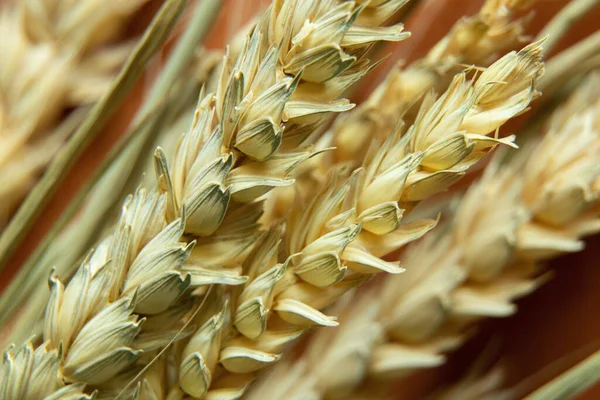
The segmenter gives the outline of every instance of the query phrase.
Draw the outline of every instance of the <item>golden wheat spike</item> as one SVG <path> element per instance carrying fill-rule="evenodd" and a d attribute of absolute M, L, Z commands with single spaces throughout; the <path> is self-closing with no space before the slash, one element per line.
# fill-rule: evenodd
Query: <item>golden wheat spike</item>
<path fill-rule="evenodd" d="M 189 294 L 200 296 L 212 285 L 232 286 L 243 285 L 249 279 L 238 266 L 247 248 L 258 240 L 262 203 L 256 199 L 274 187 L 292 184 L 291 171 L 315 152 L 309 148 L 280 149 L 285 132 L 316 129 L 329 113 L 349 110 L 354 105 L 339 97 L 346 87 L 366 72 L 370 64 L 365 54 L 372 44 L 381 40 L 404 40 L 407 36 L 399 25 L 382 28 L 368 23 L 372 18 L 358 18 L 365 7 L 354 2 L 277 0 L 248 34 L 237 57 L 226 54 L 215 93 L 202 94 L 190 129 L 179 141 L 173 162 L 169 164 L 160 148 L 155 151 L 156 187 L 149 189 L 141 188 L 124 202 L 121 217 L 114 232 L 89 253 L 70 282 L 65 286 L 55 275 L 50 278 L 51 294 L 45 316 L 42 347 L 56 356 L 47 373 L 58 374 L 59 380 L 41 387 L 28 374 L 37 367 L 35 358 L 31 368 L 25 368 L 21 357 L 6 365 L 8 379 L 2 382 L 2 392 L 15 399 L 32 390 L 45 396 L 65 388 L 97 387 L 110 393 L 118 379 L 114 376 L 138 362 L 143 365 L 145 355 L 194 333 L 183 354 L 179 386 L 191 395 L 202 396 L 210 389 L 217 360 L 234 372 L 244 372 L 275 357 L 245 347 L 221 348 L 220 334 L 232 328 L 232 317 L 225 318 L 224 295 L 216 296 L 197 318 L 197 330 L 183 329 L 177 333 L 185 315 L 195 308 Z M 287 301 L 279 304 L 279 314 L 292 313 L 297 318 L 320 319 L 319 312 L 300 302 Z M 272 276 L 261 273 L 243 289 L 250 299 L 266 299 Z M 240 316 L 235 325 L 249 336 L 257 334 L 253 323 L 248 326 Z M 396 9 L 388 8 L 378 13 L 379 20 Z M 211 299 L 225 289 L 211 290 Z M 297 97 L 308 88 L 313 95 Z M 30 343 L 22 349 L 32 349 Z"/>

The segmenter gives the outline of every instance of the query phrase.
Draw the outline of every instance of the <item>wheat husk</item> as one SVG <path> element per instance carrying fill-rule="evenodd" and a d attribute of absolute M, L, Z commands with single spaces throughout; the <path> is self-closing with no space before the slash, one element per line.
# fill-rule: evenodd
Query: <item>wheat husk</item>
<path fill-rule="evenodd" d="M 351 108 L 352 104 L 338 97 L 352 81 L 366 73 L 369 62 L 365 55 L 371 43 L 380 40 L 401 40 L 407 37 L 399 26 L 380 29 L 363 24 L 357 33 L 353 23 L 362 7 L 354 3 L 277 1 L 252 30 L 236 61 L 225 55 L 219 84 L 214 94 L 202 95 L 190 129 L 179 142 L 173 162 L 170 166 L 160 148 L 155 152 L 156 188 L 139 190 L 125 201 L 119 221 L 113 233 L 90 252 L 71 281 L 66 286 L 54 275 L 50 278 L 51 296 L 46 313 L 43 337 L 50 349 L 61 349 L 57 383 L 40 389 L 30 380 L 31 390 L 42 390 L 49 395 L 64 383 L 102 388 L 104 384 L 122 382 L 114 376 L 139 361 L 140 366 L 148 362 L 145 356 L 168 344 L 188 313 L 194 309 L 193 295 L 201 296 L 212 285 L 236 286 L 249 281 L 240 267 L 245 252 L 261 236 L 257 220 L 261 214 L 262 203 L 256 199 L 274 187 L 291 184 L 293 167 L 315 154 L 310 148 L 296 148 L 279 151 L 285 131 L 306 125 L 317 126 L 327 112 L 339 112 Z M 216 359 L 233 371 L 245 372 L 254 365 L 267 363 L 277 358 L 262 351 L 245 348 L 220 348 L 220 336 L 231 327 L 224 296 L 220 295 L 196 318 L 197 330 L 185 348 L 179 384 L 187 392 L 202 397 L 210 387 Z M 258 278 L 244 289 L 264 290 Z M 194 332 L 182 329 L 176 341 Z M 312 95 L 294 99 L 296 91 Z M 2 389 L 12 392 L 12 379 Z M 212 339 L 207 342 L 196 340 L 198 336 Z M 17 371 L 19 366 L 9 365 L 10 371 Z"/>
<path fill-rule="evenodd" d="M 598 103 L 594 95 L 599 82 L 596 76 L 586 81 L 581 89 L 550 122 L 549 130 L 540 141 L 527 147 L 505 165 L 496 160 L 486 171 L 482 179 L 465 194 L 450 223 L 411 248 L 404 259 L 407 272 L 400 277 L 389 278 L 382 286 L 375 286 L 355 302 L 349 302 L 342 311 L 342 326 L 336 331 L 319 332 L 305 355 L 297 364 L 294 381 L 271 381 L 268 377 L 255 393 L 256 398 L 270 398 L 268 392 L 285 389 L 296 396 L 308 391 L 316 398 L 378 398 L 388 398 L 391 388 L 384 383 L 386 379 L 398 378 L 419 370 L 439 366 L 445 362 L 444 353 L 462 344 L 476 322 L 484 318 L 505 317 L 517 312 L 514 300 L 535 290 L 547 277 L 539 272 L 544 260 L 583 248 L 582 238 L 600 230 L 598 218 L 600 189 L 598 185 L 600 174 L 597 164 L 600 147 L 597 114 Z M 324 372 L 332 368 L 338 372 L 334 378 Z M 567 118 L 563 110 L 579 110 Z M 281 371 L 274 376 L 285 376 L 289 372 Z"/>

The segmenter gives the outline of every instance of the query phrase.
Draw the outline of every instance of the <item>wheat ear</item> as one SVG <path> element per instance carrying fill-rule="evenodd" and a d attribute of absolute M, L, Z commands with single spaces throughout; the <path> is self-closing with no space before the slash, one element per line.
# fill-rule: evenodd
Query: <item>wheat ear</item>
<path fill-rule="evenodd" d="M 315 393 L 315 398 L 343 396 L 350 398 L 367 393 L 375 399 L 376 386 L 383 388 L 382 399 L 388 395 L 388 389 L 377 379 L 396 377 L 425 368 L 430 368 L 445 363 L 444 352 L 459 346 L 468 334 L 468 328 L 483 318 L 508 316 L 516 311 L 513 300 L 534 290 L 540 282 L 537 278 L 540 263 L 550 257 L 583 249 L 581 238 L 599 230 L 600 169 L 597 164 L 600 148 L 600 126 L 597 116 L 598 103 L 595 96 L 600 80 L 596 77 L 587 81 L 583 89 L 564 108 L 580 112 L 566 117 L 564 110 L 555 114 L 548 132 L 539 143 L 530 146 L 506 165 L 492 164 L 479 183 L 469 190 L 458 207 L 451 224 L 410 249 L 406 257 L 407 272 L 403 276 L 388 279 L 382 287 L 374 287 L 354 304 L 345 307 L 342 327 L 335 332 L 320 332 L 294 373 L 284 369 L 278 376 L 295 375 L 295 381 L 274 382 L 267 378 L 263 388 L 256 394 L 259 399 L 269 392 L 297 386 L 297 393 Z M 338 372 L 334 380 L 323 372 L 335 365 Z"/>
<path fill-rule="evenodd" d="M 403 212 L 396 201 L 403 189 L 419 187 L 405 180 L 405 175 L 416 174 L 420 167 L 418 162 L 419 152 L 410 149 L 408 132 L 402 139 L 397 130 L 364 168 L 350 175 L 342 168 L 323 185 L 317 195 L 303 204 L 300 195 L 300 203 L 290 211 L 285 228 L 277 224 L 260 239 L 244 263 L 241 271 L 250 278 L 245 284 L 232 290 L 228 302 L 220 295 L 211 295 L 210 307 L 194 320 L 200 327 L 184 346 L 161 360 L 160 366 L 152 366 L 140 382 L 142 393 L 149 398 L 164 395 L 183 396 L 182 388 L 203 389 L 209 379 L 212 385 L 205 397 L 234 399 L 242 396 L 258 371 L 278 361 L 283 348 L 311 326 L 337 326 L 336 318 L 322 313 L 323 309 L 377 272 L 397 273 L 402 271 L 398 264 L 384 261 L 380 257 L 422 236 L 435 225 L 435 221 L 423 220 L 407 224 L 401 222 Z M 436 115 L 440 108 L 447 110 L 463 103 L 446 101 L 455 94 L 461 82 L 468 87 L 477 86 L 477 81 L 466 81 L 460 74 L 455 85 L 423 114 Z M 540 68 L 539 62 L 531 65 L 530 75 L 521 78 L 531 83 Z M 426 136 L 444 123 L 428 125 L 419 135 Z M 126 373 L 119 380 L 125 383 L 138 378 Z M 212 360 L 215 370 L 205 368 L 206 360 Z M 176 371 L 179 376 L 179 385 L 170 378 Z M 285 234 L 283 250 L 279 245 L 283 230 Z M 406 200 L 400 203 L 409 206 L 418 200 Z M 430 194 L 440 188 L 433 183 Z M 518 58 L 514 52 L 507 57 Z M 422 116 L 423 126 L 428 119 Z M 405 157 L 394 162 L 395 157 Z"/>
<path fill-rule="evenodd" d="M 241 393 L 255 372 L 278 360 L 280 349 L 309 327 L 338 325 L 334 318 L 320 312 L 374 273 L 382 272 L 395 273 L 403 272 L 397 263 L 386 262 L 381 257 L 422 236 L 435 225 L 435 221 L 427 220 L 401 224 L 404 211 L 399 205 L 409 207 L 447 187 L 450 181 L 460 178 L 466 169 L 498 143 L 496 139 L 482 135 L 494 131 L 509 118 L 522 112 L 532 98 L 533 86 L 542 72 L 539 44 L 533 44 L 519 53 L 510 53 L 474 80 L 467 80 L 464 74 L 457 75 L 448 91 L 438 99 L 425 102 L 414 126 L 406 130 L 400 128 L 393 132 L 383 145 L 374 147 L 364 166 L 350 174 L 343 168 L 333 174 L 316 195 L 302 204 L 302 200 L 290 211 L 285 231 L 285 246 L 278 258 L 278 251 L 283 228 L 275 226 L 259 240 L 243 266 L 243 272 L 249 279 L 243 286 L 233 291 L 230 305 L 221 297 L 211 303 L 217 315 L 212 310 L 198 320 L 204 322 L 183 350 L 179 381 L 182 388 L 195 396 L 204 395 L 206 381 L 218 371 L 218 393 Z M 468 136 L 484 141 L 481 146 L 470 146 L 463 152 L 455 152 L 450 145 L 453 132 L 472 129 L 476 125 L 482 134 Z M 507 86 L 498 82 L 512 82 L 513 91 L 504 92 Z M 206 360 L 212 360 L 212 366 L 219 362 L 222 368 L 210 369 Z M 458 154 L 449 164 L 434 160 L 448 160 Z M 485 119 L 485 124 L 471 122 Z M 453 164 L 457 169 L 443 169 Z"/>
<path fill-rule="evenodd" d="M 234 63 L 226 54 L 216 93 L 202 96 L 191 128 L 180 140 L 173 164 L 169 167 L 161 150 L 155 151 L 158 186 L 151 190 L 141 188 L 125 201 L 120 219 L 113 233 L 90 252 L 73 278 L 66 287 L 55 275 L 50 278 L 51 295 L 46 312 L 43 337 L 45 342 L 34 351 L 30 342 L 17 352 L 7 352 L 1 389 L 7 399 L 28 398 L 30 392 L 49 396 L 57 390 L 81 391 L 85 385 L 100 386 L 137 361 L 144 351 L 151 352 L 169 343 L 178 327 L 175 322 L 194 307 L 185 295 L 193 288 L 205 288 L 213 284 L 240 285 L 248 280 L 235 265 L 241 254 L 257 239 L 262 203 L 254 200 L 274 187 L 291 184 L 290 174 L 294 167 L 314 153 L 310 149 L 297 148 L 298 137 L 315 129 L 327 113 L 348 110 L 353 105 L 338 96 L 351 84 L 367 72 L 369 61 L 365 56 L 371 44 L 380 40 L 402 40 L 407 37 L 401 26 L 379 27 L 404 1 L 387 2 L 385 6 L 333 1 L 281 1 L 275 2 L 251 31 Z M 197 395 L 208 390 L 210 379 L 204 379 L 217 360 L 194 351 L 192 359 L 197 361 L 187 371 L 203 381 L 180 380 L 183 388 Z M 43 379 L 33 379 L 33 372 L 43 374 Z M 218 314 L 209 321 L 220 321 Z"/>
<path fill-rule="evenodd" d="M 0 66 L 0 134 L 3 144 L 0 154 L 0 179 L 3 183 L 0 193 L 0 200 L 8 217 L 14 211 L 41 171 L 73 128 L 71 123 L 59 128 L 62 116 L 68 109 L 96 101 L 105 91 L 128 54 L 132 44 L 121 40 L 122 30 L 129 18 L 146 0 L 136 0 L 124 3 L 93 0 L 80 1 L 64 0 L 27 1 L 7 3 L 0 12 L 0 36 L 6 39 L 0 45 L 3 60 Z"/>
<path fill-rule="evenodd" d="M 534 43 L 521 51 L 508 54 L 474 80 L 467 80 L 464 74 L 457 75 L 447 91 L 435 101 L 433 94 L 425 101 L 414 125 L 406 130 L 399 126 L 382 145 L 375 144 L 363 167 L 349 175 L 343 168 L 324 183 L 319 193 L 292 208 L 288 214 L 285 243 L 286 262 L 277 264 L 277 251 L 280 233 L 277 228 L 268 233 L 248 259 L 244 269 L 250 280 L 235 300 L 233 322 L 239 334 L 225 335 L 219 360 L 230 373 L 251 373 L 279 359 L 279 348 L 302 333 L 300 329 L 282 330 L 266 330 L 271 323 L 268 310 L 273 309 L 279 318 L 298 328 L 338 325 L 335 319 L 319 312 L 371 275 L 378 272 L 397 273 L 402 271 L 398 264 L 384 261 L 381 257 L 422 236 L 435 225 L 435 221 L 427 220 L 401 224 L 404 212 L 418 202 L 435 194 L 460 178 L 468 168 L 502 141 L 484 135 L 495 131 L 508 119 L 526 109 L 533 96 L 535 85 L 542 73 L 540 44 Z M 209 320 L 194 336 L 184 351 L 184 360 L 192 360 L 195 354 L 210 356 L 214 351 L 197 342 L 208 334 L 220 339 L 225 317 Z M 231 377 L 226 374 L 221 379 L 231 382 Z M 189 376 L 190 381 L 198 382 L 200 378 Z M 181 374 L 187 373 L 187 369 L 183 362 Z"/>

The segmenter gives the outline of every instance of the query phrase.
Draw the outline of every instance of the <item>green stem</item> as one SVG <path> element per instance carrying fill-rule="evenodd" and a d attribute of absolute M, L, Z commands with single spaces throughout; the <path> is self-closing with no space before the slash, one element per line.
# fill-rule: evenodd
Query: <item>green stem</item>
<path fill-rule="evenodd" d="M 545 38 L 544 46 L 544 50 L 546 54 L 550 54 L 557 44 L 575 23 L 600 2 L 600 0 L 573 0 L 568 4 L 558 13 L 552 19 L 537 36 L 536 41 Z"/>
<path fill-rule="evenodd" d="M 562 400 L 574 398 L 578 394 L 582 393 L 596 383 L 600 378 L 600 349 L 590 356 L 543 386 L 524 398 L 526 400 Z"/>

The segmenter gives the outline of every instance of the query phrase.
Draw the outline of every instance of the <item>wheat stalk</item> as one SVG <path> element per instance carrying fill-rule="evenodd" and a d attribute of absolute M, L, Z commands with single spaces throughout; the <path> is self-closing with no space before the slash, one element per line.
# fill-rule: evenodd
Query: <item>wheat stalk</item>
<path fill-rule="evenodd" d="M 468 335 L 468 328 L 482 318 L 509 316 L 516 311 L 513 300 L 534 290 L 540 283 L 536 273 L 542 260 L 564 253 L 582 250 L 582 237 L 600 230 L 598 211 L 600 169 L 597 164 L 600 148 L 597 93 L 600 77 L 596 76 L 590 80 L 551 121 L 549 131 L 539 143 L 529 147 L 506 165 L 493 164 L 486 172 L 481 181 L 468 191 L 455 213 L 452 223 L 412 248 L 406 256 L 407 272 L 401 277 L 388 279 L 382 287 L 375 287 L 355 303 L 345 307 L 342 327 L 335 332 L 320 332 L 302 361 L 298 362 L 294 373 L 284 365 L 278 376 L 291 376 L 294 381 L 265 379 L 264 385 L 256 394 L 257 398 L 265 398 L 269 392 L 278 393 L 282 390 L 314 394 L 314 398 L 344 396 L 349 399 L 367 393 L 374 399 L 377 384 L 383 390 L 382 399 L 388 394 L 385 386 L 377 379 L 401 376 L 420 369 L 437 366 L 445 362 L 443 353 L 461 344 Z M 335 366 L 338 372 L 334 380 L 323 372 Z M 567 116 L 571 110 L 579 111 Z"/>
<path fill-rule="evenodd" d="M 1 389 L 7 398 L 27 398 L 30 393 L 49 395 L 57 390 L 81 391 L 84 385 L 102 385 L 138 359 L 144 350 L 151 352 L 172 340 L 175 323 L 193 307 L 187 299 L 177 300 L 192 287 L 206 287 L 213 284 L 238 285 L 248 281 L 234 262 L 257 238 L 261 203 L 253 201 L 273 187 L 291 184 L 290 173 L 296 165 L 314 154 L 311 150 L 288 145 L 283 136 L 314 129 L 328 112 L 340 112 L 353 107 L 348 101 L 337 97 L 352 83 L 366 73 L 369 63 L 365 55 L 371 43 L 381 40 L 401 40 L 407 37 L 401 26 L 381 27 L 376 26 L 405 2 L 389 2 L 383 7 L 325 0 L 311 2 L 277 1 L 250 33 L 235 63 L 226 55 L 216 93 L 202 96 L 190 131 L 180 140 L 173 164 L 169 167 L 161 150 L 155 153 L 158 184 L 154 190 L 140 189 L 126 200 L 121 217 L 113 234 L 89 254 L 66 288 L 55 275 L 51 279 L 51 297 L 46 312 L 43 344 L 37 349 L 45 358 L 26 359 L 34 349 L 30 343 L 15 353 L 7 352 Z M 30 372 L 40 370 L 38 359 L 44 361 L 43 379 L 34 379 Z M 197 363 L 190 372 L 206 375 L 205 363 Z M 192 389 L 182 377 L 182 386 L 197 393 L 202 382 L 195 382 Z M 219 322 L 218 315 L 208 321 Z"/>
<path fill-rule="evenodd" d="M 579 19 L 593 9 L 599 3 L 598 0 L 576 0 L 570 2 L 538 33 L 537 37 L 538 39 L 547 38 L 546 43 L 546 49 L 547 53 L 550 53 L 558 43 Z"/>
<path fill-rule="evenodd" d="M 0 45 L 3 58 L 0 68 L 0 135 L 3 145 L 0 154 L 0 178 L 3 182 L 0 197 L 6 216 L 11 214 L 37 178 L 38 173 L 42 170 L 73 128 L 70 124 L 59 129 L 62 116 L 68 109 L 96 101 L 105 91 L 131 49 L 132 43 L 120 41 L 121 31 L 130 17 L 146 0 L 137 0 L 125 3 L 90 0 L 79 2 L 67 0 L 48 0 L 44 1 L 24 1 L 6 4 L 0 12 L 0 35 L 5 38 Z"/>

